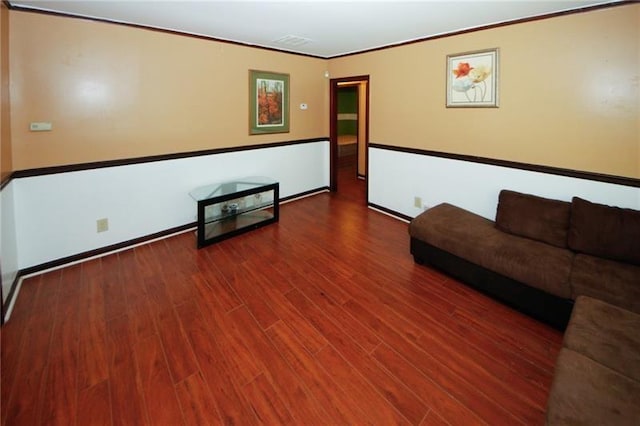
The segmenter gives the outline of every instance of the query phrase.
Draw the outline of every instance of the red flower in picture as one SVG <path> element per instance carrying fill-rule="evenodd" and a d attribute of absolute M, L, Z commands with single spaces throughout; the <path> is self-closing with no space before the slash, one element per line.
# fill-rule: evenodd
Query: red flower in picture
<path fill-rule="evenodd" d="M 452 71 L 455 76 L 456 74 L 456 78 L 467 76 L 469 73 L 473 68 L 474 67 L 471 67 L 469 63 L 465 62 L 460 62 L 459 64 L 458 62 L 458 67 Z"/>

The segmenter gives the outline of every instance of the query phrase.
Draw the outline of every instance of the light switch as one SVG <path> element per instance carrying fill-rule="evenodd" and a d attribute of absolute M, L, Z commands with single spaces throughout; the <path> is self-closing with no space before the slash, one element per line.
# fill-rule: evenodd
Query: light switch
<path fill-rule="evenodd" d="M 30 131 L 51 131 L 52 129 L 52 123 L 50 122 L 31 122 L 30 125 Z"/>

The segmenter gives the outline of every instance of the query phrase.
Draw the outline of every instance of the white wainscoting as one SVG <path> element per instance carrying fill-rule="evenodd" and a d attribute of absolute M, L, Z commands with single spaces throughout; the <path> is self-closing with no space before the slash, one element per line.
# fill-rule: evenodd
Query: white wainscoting
<path fill-rule="evenodd" d="M 19 269 L 18 265 L 15 211 L 14 198 L 14 182 L 10 182 L 1 190 L 0 195 L 0 266 L 2 273 L 2 303 L 4 303 L 8 296 Z"/>
<path fill-rule="evenodd" d="M 329 186 L 329 140 L 318 141 L 185 158 L 14 179 L 15 223 L 17 247 L 17 265 L 20 270 L 64 258 L 161 232 L 195 222 L 196 218 L 196 203 L 188 196 L 189 191 L 201 185 L 248 176 L 269 176 L 280 182 L 280 198 L 286 197 Z M 108 217 L 109 228 L 107 232 L 97 233 L 96 220 Z"/>
<path fill-rule="evenodd" d="M 570 201 L 574 195 L 594 202 L 627 208 L 640 209 L 640 188 L 512 168 L 391 150 L 371 146 L 369 150 L 369 167 L 368 180 L 369 202 L 410 217 L 416 217 L 423 209 L 414 207 L 414 197 L 421 197 L 425 209 L 444 202 L 448 202 L 476 213 L 491 220 L 495 218 L 498 196 L 501 189 L 508 189 L 554 199 Z"/>

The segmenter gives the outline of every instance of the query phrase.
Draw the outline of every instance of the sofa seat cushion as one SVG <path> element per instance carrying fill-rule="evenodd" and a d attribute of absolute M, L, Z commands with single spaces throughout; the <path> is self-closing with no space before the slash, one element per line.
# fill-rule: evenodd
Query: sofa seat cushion
<path fill-rule="evenodd" d="M 564 337 L 564 346 L 582 354 L 622 374 L 640 382 L 640 315 L 599 300 L 584 296 L 579 296 L 575 303 L 570 322 L 570 326 L 567 330 Z"/>
<path fill-rule="evenodd" d="M 635 312 L 640 314 L 640 266 L 624 263 L 583 254 L 577 254 L 574 258 L 570 280 L 572 291 L 572 298 L 576 299 L 580 295 L 590 296 Z"/>
<path fill-rule="evenodd" d="M 563 347 L 559 354 L 549 397 L 547 409 L 547 425 L 640 425 L 640 383 L 613 370 L 579 353 Z"/>
<path fill-rule="evenodd" d="M 571 251 L 529 239 L 512 235 L 501 231 L 495 227 L 494 222 L 468 211 L 452 205 L 444 203 L 425 211 L 411 221 L 409 231 L 411 236 L 494 272 L 563 298 L 569 298 L 571 294 L 569 283 L 569 276 L 573 255 Z"/>

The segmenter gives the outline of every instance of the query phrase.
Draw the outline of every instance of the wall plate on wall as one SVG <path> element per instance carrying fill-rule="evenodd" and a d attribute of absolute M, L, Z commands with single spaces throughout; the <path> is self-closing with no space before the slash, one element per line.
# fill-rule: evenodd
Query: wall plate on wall
<path fill-rule="evenodd" d="M 51 131 L 52 129 L 52 123 L 50 122 L 31 122 L 29 127 L 30 131 Z"/>

